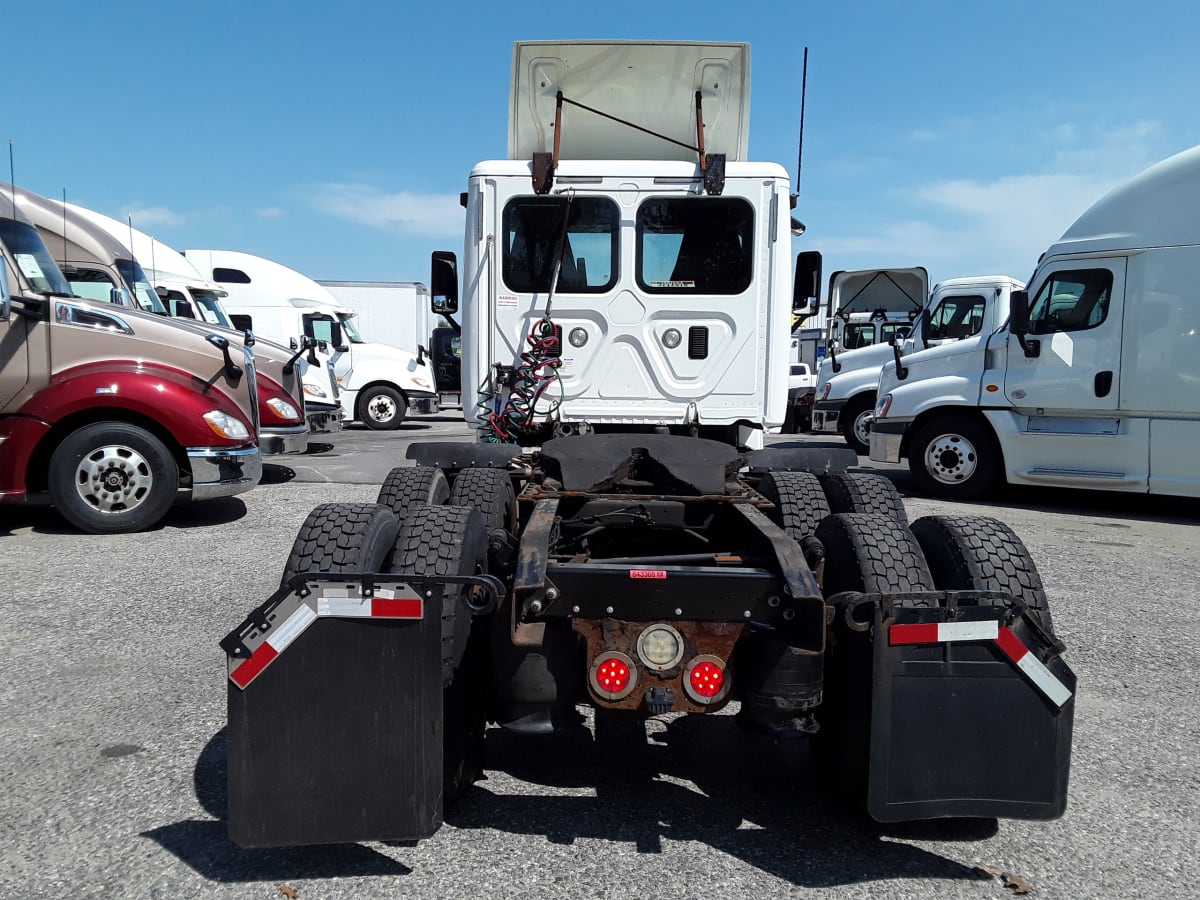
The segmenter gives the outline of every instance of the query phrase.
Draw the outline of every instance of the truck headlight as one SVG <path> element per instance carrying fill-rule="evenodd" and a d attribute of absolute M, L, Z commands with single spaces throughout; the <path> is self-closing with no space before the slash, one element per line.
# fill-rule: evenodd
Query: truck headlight
<path fill-rule="evenodd" d="M 819 399 L 823 400 L 827 399 L 830 393 L 831 389 L 831 381 L 826 381 L 822 387 Z"/>
<path fill-rule="evenodd" d="M 306 396 L 322 399 L 327 398 L 327 392 L 318 386 L 305 383 L 303 386 L 303 391 Z"/>
<path fill-rule="evenodd" d="M 876 418 L 881 418 L 886 417 L 892 403 L 892 395 L 889 393 L 881 397 L 877 403 L 875 409 L 874 414 Z"/>
<path fill-rule="evenodd" d="M 426 389 L 431 389 L 432 387 L 431 383 L 427 380 L 423 378 L 414 376 L 412 379 L 413 383 L 419 387 Z"/>
<path fill-rule="evenodd" d="M 280 418 L 287 419 L 297 419 L 301 418 L 300 414 L 292 404 L 281 398 L 271 398 L 266 401 L 266 405 L 272 409 Z"/>
<path fill-rule="evenodd" d="M 224 438 L 232 440 L 245 440 L 249 438 L 249 431 L 241 420 L 220 410 L 211 410 L 202 416 L 213 432 Z"/>

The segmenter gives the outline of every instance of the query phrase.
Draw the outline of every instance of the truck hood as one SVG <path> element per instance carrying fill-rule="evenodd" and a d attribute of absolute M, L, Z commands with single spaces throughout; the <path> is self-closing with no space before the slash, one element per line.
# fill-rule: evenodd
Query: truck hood
<path fill-rule="evenodd" d="M 928 271 L 921 267 L 843 271 L 834 272 L 830 279 L 827 301 L 827 314 L 842 313 L 871 313 L 882 310 L 887 313 L 917 314 L 927 303 L 929 291 Z"/>

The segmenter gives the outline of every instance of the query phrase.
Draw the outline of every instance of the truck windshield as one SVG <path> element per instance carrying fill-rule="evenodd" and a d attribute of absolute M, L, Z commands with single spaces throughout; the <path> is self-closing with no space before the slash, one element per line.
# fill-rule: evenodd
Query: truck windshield
<path fill-rule="evenodd" d="M 365 343 L 353 322 L 351 314 L 339 313 L 338 318 L 343 331 L 350 343 L 355 344 Z"/>
<path fill-rule="evenodd" d="M 189 289 L 192 298 L 203 321 L 229 328 L 233 327 L 221 304 L 219 298 L 215 293 L 201 290 Z"/>
<path fill-rule="evenodd" d="M 565 197 L 521 197 L 510 200 L 503 210 L 502 276 L 507 287 L 520 293 L 549 292 L 554 272 L 554 265 L 561 239 L 563 248 L 561 267 L 555 291 L 565 293 L 600 293 L 609 290 L 616 282 L 618 237 L 620 215 L 616 204 L 609 198 L 576 196 L 571 200 L 565 240 L 562 233 L 567 201 Z"/>
<path fill-rule="evenodd" d="M 637 211 L 637 279 L 640 287 L 650 293 L 739 295 L 750 286 L 753 269 L 753 211 L 749 203 L 739 198 L 666 197 L 649 199 Z"/>
<path fill-rule="evenodd" d="M 72 294 L 71 288 L 48 252 L 42 239 L 34 227 L 12 219 L 0 219 L 0 241 L 10 252 L 18 269 L 37 292 L 67 296 Z"/>
<path fill-rule="evenodd" d="M 133 292 L 134 302 L 135 307 L 142 310 L 167 315 L 167 310 L 155 292 L 144 272 L 135 260 L 125 259 L 117 259 L 114 264 L 122 278 Z"/>

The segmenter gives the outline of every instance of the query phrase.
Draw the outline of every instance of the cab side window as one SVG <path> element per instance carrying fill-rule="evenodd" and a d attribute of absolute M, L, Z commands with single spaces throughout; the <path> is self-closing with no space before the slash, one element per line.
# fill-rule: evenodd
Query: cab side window
<path fill-rule="evenodd" d="M 1113 275 L 1109 269 L 1090 269 L 1065 271 L 1051 275 L 1039 291 L 1030 309 L 1029 334 L 1082 331 L 1096 327 L 1105 321 L 1112 293 Z"/>
<path fill-rule="evenodd" d="M 927 340 L 960 339 L 978 334 L 982 328 L 985 305 L 985 297 L 977 295 L 966 295 L 962 296 L 946 296 L 931 316 Z"/>

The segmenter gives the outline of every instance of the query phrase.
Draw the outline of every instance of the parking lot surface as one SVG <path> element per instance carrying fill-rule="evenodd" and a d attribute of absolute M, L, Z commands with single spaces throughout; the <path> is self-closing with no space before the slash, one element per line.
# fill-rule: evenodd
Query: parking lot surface
<path fill-rule="evenodd" d="M 0 632 L 4 724 L 0 732 L 0 897 L 276 898 L 285 884 L 304 898 L 419 897 L 939 897 L 999 898 L 1011 895 L 1001 882 L 976 871 L 981 864 L 1018 875 L 1044 897 L 1200 897 L 1196 872 L 1200 803 L 1200 503 L 1077 493 L 1009 491 L 989 505 L 964 505 L 907 497 L 909 517 L 953 511 L 993 516 L 1010 524 L 1027 544 L 1042 573 L 1059 635 L 1079 680 L 1069 808 L 1053 822 L 957 821 L 884 828 L 833 806 L 819 789 L 805 743 L 779 744 L 737 730 L 730 715 L 652 720 L 643 739 L 600 750 L 584 734 L 541 740 L 488 731 L 485 779 L 449 812 L 440 833 L 416 846 L 364 845 L 246 851 L 228 841 L 224 818 L 225 660 L 216 643 L 274 590 L 297 528 L 314 504 L 332 501 L 372 501 L 384 476 L 412 441 L 463 438 L 467 432 L 455 412 L 383 433 L 354 429 L 313 442 L 312 452 L 268 467 L 265 483 L 242 497 L 178 508 L 154 532 L 93 537 L 69 532 L 50 509 L 0 508 L 0 553 L 5 587 Z M 905 471 L 867 465 L 908 489 Z M 777 439 L 822 444 L 810 436 Z"/>

